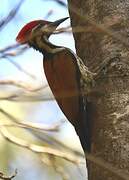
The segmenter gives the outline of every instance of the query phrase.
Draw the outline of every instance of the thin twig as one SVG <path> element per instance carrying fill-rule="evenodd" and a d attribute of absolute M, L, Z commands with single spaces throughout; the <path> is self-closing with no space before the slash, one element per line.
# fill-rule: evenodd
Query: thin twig
<path fill-rule="evenodd" d="M 13 19 L 16 15 L 21 6 L 25 0 L 20 0 L 18 4 L 11 10 L 7 16 L 8 17 L 6 17 L 0 21 L 0 31 Z"/>
<path fill-rule="evenodd" d="M 6 47 L 2 49 L 0 49 L 0 53 L 5 53 L 7 51 L 14 49 L 16 49 L 21 46 L 20 44 L 16 43 L 17 44 L 13 44 Z"/>
<path fill-rule="evenodd" d="M 38 130 L 39 132 L 39 130 L 42 131 L 58 131 L 60 126 L 59 122 L 58 124 L 56 124 L 50 125 L 37 123 L 27 122 L 21 122 L 21 120 L 19 120 L 4 110 L 5 109 L 0 108 L 0 112 L 6 116 L 7 117 L 14 122 L 19 125 L 19 127 L 25 128 L 28 129 Z M 4 125 L 2 124 L 1 124 L 2 126 Z"/>
<path fill-rule="evenodd" d="M 17 69 L 25 74 L 30 77 L 34 79 L 36 79 L 35 75 L 34 75 L 27 71 L 21 66 L 9 57 L 10 56 L 15 56 L 11 53 L 6 54 L 2 55 L 1 54 L 0 59 L 3 58 L 7 61 L 14 65 Z"/>
<path fill-rule="evenodd" d="M 41 146 L 24 141 L 26 140 L 20 139 L 18 138 L 9 133 L 5 127 L 2 127 L 0 130 L 1 135 L 7 140 L 10 142 L 19 146 L 27 149 L 30 150 L 35 153 L 39 153 L 42 154 L 40 153 L 50 154 L 64 159 L 73 163 L 79 164 L 77 163 L 83 162 L 79 159 L 81 158 L 76 156 L 73 154 L 67 152 L 67 153 L 60 151 L 56 149 L 51 148 L 49 147 Z"/>
<path fill-rule="evenodd" d="M 49 11 L 48 12 L 45 16 L 44 19 L 48 19 L 53 13 L 53 10 L 52 9 Z"/>
<path fill-rule="evenodd" d="M 53 1 L 54 1 L 59 5 L 66 8 L 67 6 L 67 4 L 62 0 L 52 0 Z M 50 0 L 48 0 L 49 2 Z M 46 0 L 45 0 L 45 1 L 46 1 Z"/>
<path fill-rule="evenodd" d="M 27 91 L 31 92 L 35 92 L 43 90 L 47 87 L 49 86 L 47 85 L 35 87 L 32 86 L 32 84 L 27 84 L 29 83 L 20 80 L 8 79 L 0 79 L 0 85 L 9 85 L 14 86 L 20 88 L 22 88 Z"/>

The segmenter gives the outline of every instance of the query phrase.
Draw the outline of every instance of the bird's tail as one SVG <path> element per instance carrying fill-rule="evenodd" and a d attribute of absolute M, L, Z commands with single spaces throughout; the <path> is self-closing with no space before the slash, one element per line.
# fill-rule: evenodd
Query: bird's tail
<path fill-rule="evenodd" d="M 90 114 L 92 114 L 88 111 L 90 111 L 90 104 L 87 102 L 86 97 L 80 97 L 80 111 L 78 119 L 76 123 L 78 123 L 75 126 L 76 133 L 78 134 L 82 147 L 85 153 L 86 152 L 90 152 L 91 146 L 91 135 L 90 130 L 91 132 L 90 123 Z"/>

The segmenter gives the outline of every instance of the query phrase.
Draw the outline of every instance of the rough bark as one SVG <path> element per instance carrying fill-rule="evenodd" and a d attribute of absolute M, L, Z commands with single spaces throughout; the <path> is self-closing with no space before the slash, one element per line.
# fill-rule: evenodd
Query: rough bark
<path fill-rule="evenodd" d="M 116 168 L 120 169 L 124 173 L 129 173 L 129 59 L 129 50 L 129 35 L 128 37 L 129 29 L 129 0 L 108 0 L 68 0 L 69 6 L 69 10 L 71 19 L 72 27 L 77 26 L 81 26 L 86 32 L 74 33 L 75 43 L 77 53 L 92 72 L 96 72 L 97 68 L 102 66 L 103 62 L 108 62 L 108 64 L 104 67 L 103 72 L 100 76 L 88 97 L 90 103 L 91 131 L 91 141 L 92 145 L 91 152 L 97 156 L 102 158 Z M 123 180 L 120 178 L 111 173 L 111 172 L 88 161 L 88 180 Z"/>

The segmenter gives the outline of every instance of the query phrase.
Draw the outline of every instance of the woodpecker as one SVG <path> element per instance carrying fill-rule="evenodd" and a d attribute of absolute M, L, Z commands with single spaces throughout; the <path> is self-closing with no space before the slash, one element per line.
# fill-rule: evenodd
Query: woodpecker
<path fill-rule="evenodd" d="M 58 46 L 53 44 L 49 41 L 49 38 L 61 23 L 68 19 L 68 17 L 57 20 L 58 21 L 52 22 L 42 20 L 37 20 L 30 22 L 23 27 L 15 40 L 21 44 L 27 44 L 37 50 L 43 54 L 43 64 L 44 70 L 48 83 L 55 98 L 60 108 L 71 124 L 73 125 L 80 140 L 83 150 L 87 152 L 90 151 L 91 146 L 91 142 L 89 124 L 88 108 L 86 95 L 82 92 L 82 81 L 85 80 L 86 82 L 87 90 L 92 83 L 93 75 L 83 63 L 81 59 L 68 48 L 62 46 Z M 82 71 L 85 75 L 85 79 L 82 75 Z"/>

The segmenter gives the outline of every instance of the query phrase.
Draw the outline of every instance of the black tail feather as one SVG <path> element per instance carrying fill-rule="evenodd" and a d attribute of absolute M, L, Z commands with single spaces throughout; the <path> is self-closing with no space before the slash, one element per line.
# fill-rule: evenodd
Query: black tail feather
<path fill-rule="evenodd" d="M 90 152 L 91 148 L 91 134 L 90 130 L 91 132 L 90 123 L 90 111 L 89 113 L 90 107 L 90 103 L 87 102 L 86 97 L 80 97 L 80 110 L 78 119 L 76 123 L 78 124 L 75 125 L 75 129 L 79 137 L 82 147 L 85 153 L 86 151 L 89 152 Z"/>

